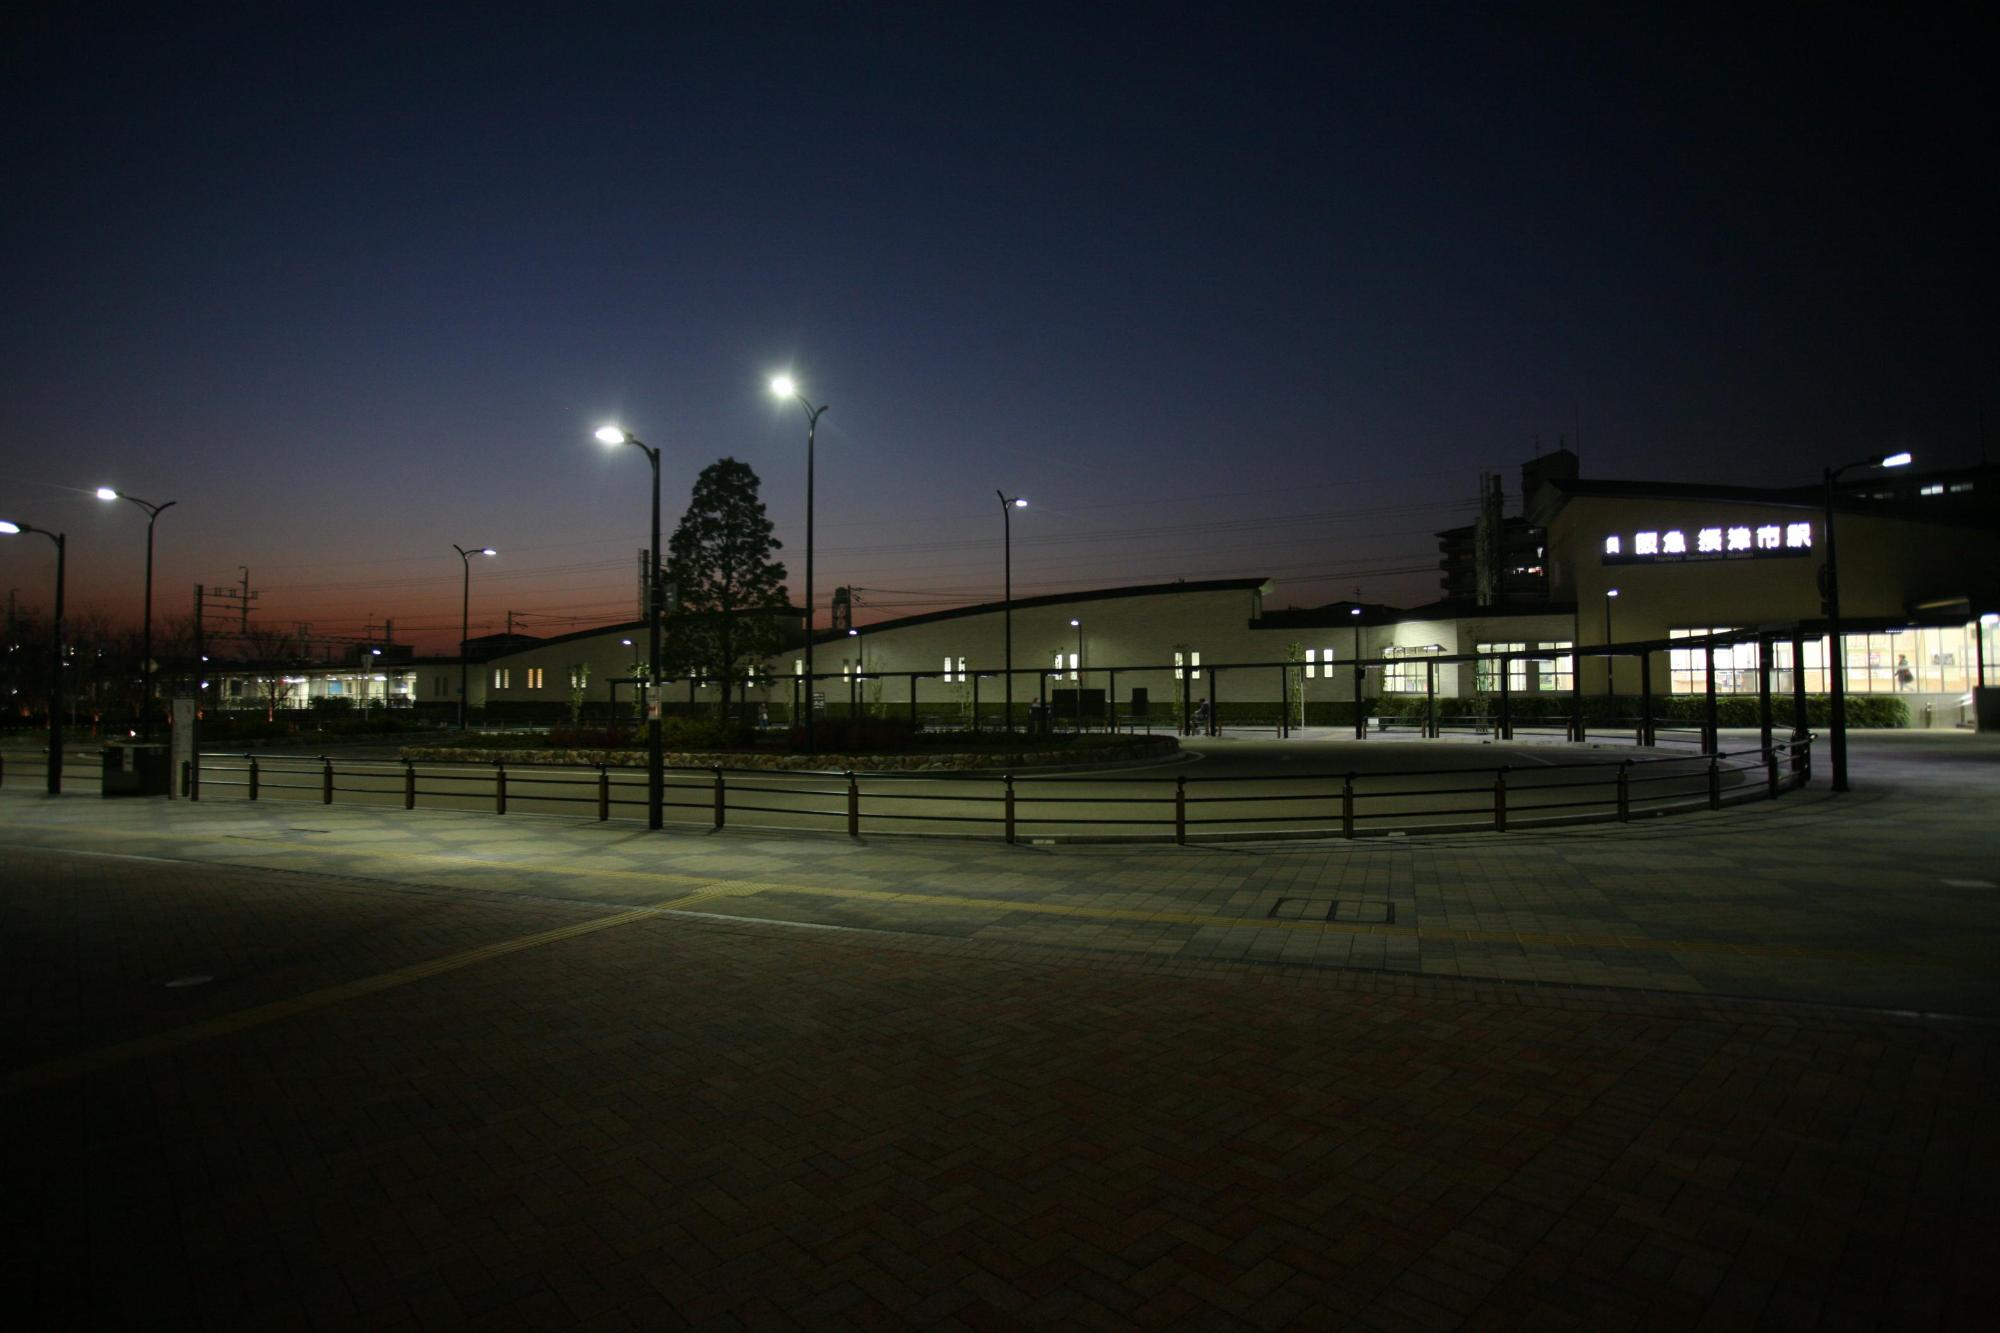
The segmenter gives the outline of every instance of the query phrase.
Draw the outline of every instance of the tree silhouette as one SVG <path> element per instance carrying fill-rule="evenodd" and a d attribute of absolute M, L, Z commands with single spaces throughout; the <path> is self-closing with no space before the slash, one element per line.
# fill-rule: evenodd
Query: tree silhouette
<path fill-rule="evenodd" d="M 778 648 L 787 599 L 784 592 L 785 566 L 771 558 L 780 547 L 759 494 L 760 480 L 748 465 L 726 457 L 706 467 L 696 481 L 689 506 L 669 543 L 667 576 L 678 594 L 678 609 L 667 621 L 667 650 L 675 669 L 719 676 L 721 713 L 727 717 L 736 684 L 750 673 L 766 670 L 768 656 Z"/>

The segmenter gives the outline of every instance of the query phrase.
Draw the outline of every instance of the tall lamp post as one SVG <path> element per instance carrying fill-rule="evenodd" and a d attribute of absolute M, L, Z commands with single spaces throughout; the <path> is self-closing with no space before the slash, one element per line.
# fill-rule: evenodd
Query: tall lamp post
<path fill-rule="evenodd" d="M 453 548 L 461 557 L 463 570 L 461 636 L 460 642 L 461 674 L 458 714 L 458 730 L 467 730 L 469 699 L 469 663 L 467 653 L 469 634 L 469 561 L 472 553 L 492 558 L 498 552 L 492 547 L 463 548 L 453 542 Z"/>
<path fill-rule="evenodd" d="M 1366 670 L 1362 663 L 1360 650 L 1361 640 L 1360 636 L 1362 608 L 1358 605 L 1350 609 L 1354 643 L 1354 691 L 1355 736 L 1357 740 L 1366 739 L 1366 720 L 1363 710 Z"/>
<path fill-rule="evenodd" d="M 663 827 L 664 789 L 664 756 L 660 712 L 662 590 L 659 577 L 661 561 L 660 538 L 660 450 L 647 445 L 619 426 L 607 425 L 595 432 L 596 439 L 610 447 L 628 443 L 640 449 L 649 459 L 652 471 L 651 518 L 647 598 L 649 630 L 649 660 L 647 684 L 648 774 L 648 829 L 657 830 Z"/>
<path fill-rule="evenodd" d="M 1003 491 L 996 490 L 1003 511 L 1003 595 L 1004 659 L 1003 691 L 1005 702 L 1005 730 L 1012 732 L 1011 578 L 1011 514 L 1014 509 L 1027 507 L 1027 500 L 1022 497 L 1007 497 Z"/>
<path fill-rule="evenodd" d="M 1080 619 L 1074 618 L 1070 622 L 1071 626 L 1077 630 L 1077 645 L 1076 660 L 1072 678 L 1078 680 L 1081 689 L 1081 677 L 1084 665 L 1083 638 L 1082 625 Z"/>
<path fill-rule="evenodd" d="M 1902 451 L 1861 460 L 1824 470 L 1824 506 L 1823 523 L 1826 547 L 1825 572 L 1825 607 L 1829 633 L 1827 658 L 1830 675 L 1830 718 L 1831 790 L 1836 793 L 1848 792 L 1847 765 L 1845 690 L 1834 516 L 1835 485 L 1841 474 L 1856 468 L 1871 467 L 1890 468 L 1908 465 L 1912 460 L 1912 453 Z"/>
<path fill-rule="evenodd" d="M 805 648 L 806 678 L 804 703 L 805 713 L 805 742 L 807 753 L 815 753 L 814 712 L 813 708 L 814 634 L 814 453 L 817 422 L 829 404 L 814 405 L 801 393 L 791 375 L 781 374 L 770 379 L 769 389 L 776 398 L 798 402 L 806 412 L 808 421 L 806 511 L 805 600 Z"/>
<path fill-rule="evenodd" d="M 52 630 L 52 651 L 49 711 L 49 746 L 47 762 L 47 793 L 52 796 L 61 794 L 63 727 L 62 704 L 64 601 L 66 558 L 66 534 L 0 519 L 0 535 L 39 533 L 54 542 L 57 555 L 55 594 Z"/>
<path fill-rule="evenodd" d="M 101 500 L 110 501 L 124 499 L 137 505 L 148 513 L 147 545 L 142 638 L 142 693 L 139 722 L 142 736 L 150 736 L 152 662 L 150 648 L 151 609 L 154 554 L 154 528 L 161 513 L 175 505 L 177 501 L 155 504 L 109 487 L 97 487 L 95 494 Z"/>
<path fill-rule="evenodd" d="M 1613 602 L 1620 595 L 1617 588 L 1607 589 L 1604 595 L 1604 640 L 1607 647 L 1613 642 L 1612 618 Z M 1608 652 L 1605 657 L 1607 668 L 1607 701 L 1615 700 L 1614 658 Z"/>

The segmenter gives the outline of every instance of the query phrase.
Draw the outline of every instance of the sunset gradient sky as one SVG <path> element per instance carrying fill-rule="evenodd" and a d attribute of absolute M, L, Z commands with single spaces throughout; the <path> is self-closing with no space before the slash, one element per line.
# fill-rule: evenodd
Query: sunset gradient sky
<path fill-rule="evenodd" d="M 473 628 L 552 633 L 637 614 L 636 553 L 646 538 L 645 460 L 590 439 L 611 418 L 662 448 L 669 530 L 700 467 L 727 454 L 754 467 L 802 592 L 805 419 L 763 390 L 781 368 L 831 407 L 818 434 L 818 594 L 858 584 L 864 620 L 999 596 L 1001 487 L 1033 501 L 1013 522 L 1016 593 L 1268 573 L 1279 605 L 1435 597 L 1435 529 L 1468 521 L 1481 470 L 1505 472 L 1568 435 L 1589 475 L 1783 485 L 1891 444 L 1932 465 L 1978 462 L 1995 361 L 1990 130 L 1970 33 L 1898 10 L 1613 13 L 1596 6 L 211 5 L 29 6 L 0 21 L 5 328 L 0 330 L 0 516 L 69 532 L 71 603 L 137 619 L 145 515 L 90 498 L 106 482 L 160 502 L 157 605 L 184 613 L 193 583 L 253 583 L 258 621 L 350 635 L 392 619 L 399 639 L 444 652 L 458 637 L 459 543 L 501 548 L 473 572 Z M 0 538 L 0 584 L 33 606 L 50 596 L 48 544 Z"/>

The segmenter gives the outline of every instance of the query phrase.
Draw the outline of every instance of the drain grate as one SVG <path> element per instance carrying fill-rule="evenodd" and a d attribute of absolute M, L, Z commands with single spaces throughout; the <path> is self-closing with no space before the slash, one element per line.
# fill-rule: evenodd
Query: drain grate
<path fill-rule="evenodd" d="M 1280 897 L 1266 914 L 1269 919 L 1296 920 L 1312 920 L 1353 924 L 1395 924 L 1395 906 L 1393 902 L 1381 900 L 1298 897 Z"/>

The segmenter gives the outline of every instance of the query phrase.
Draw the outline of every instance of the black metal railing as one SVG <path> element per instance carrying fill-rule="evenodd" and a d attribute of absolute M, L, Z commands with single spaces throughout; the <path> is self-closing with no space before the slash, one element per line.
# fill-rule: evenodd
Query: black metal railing
<path fill-rule="evenodd" d="M 1452 768 L 1206 777 L 872 774 L 707 767 L 669 767 L 664 802 L 673 826 L 873 832 L 943 831 L 1021 839 L 1193 840 L 1274 836 L 1348 838 L 1391 832 L 1463 832 L 1633 818 L 1776 796 L 1810 781 L 1811 736 L 1733 752 Z M 507 763 L 380 761 L 210 753 L 201 755 L 198 773 L 182 773 L 182 789 L 210 799 L 239 791 L 245 800 L 290 799 L 377 805 L 561 813 L 581 805 L 606 822 L 622 807 L 645 808 L 646 786 L 641 770 Z"/>

